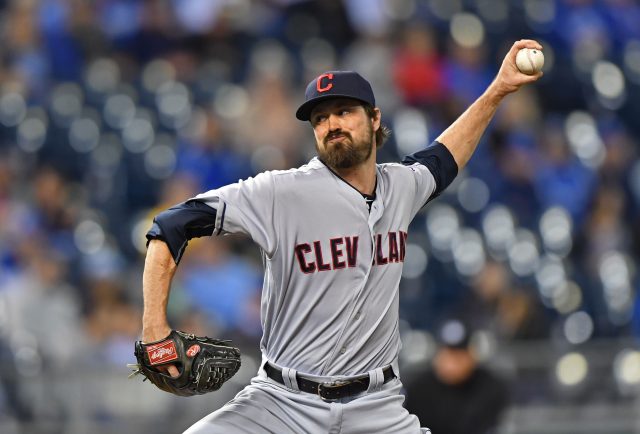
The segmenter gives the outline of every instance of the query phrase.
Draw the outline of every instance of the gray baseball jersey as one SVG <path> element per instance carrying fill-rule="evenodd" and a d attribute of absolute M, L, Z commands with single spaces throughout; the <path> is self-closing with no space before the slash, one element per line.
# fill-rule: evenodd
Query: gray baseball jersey
<path fill-rule="evenodd" d="M 217 209 L 213 234 L 244 233 L 251 237 L 261 248 L 265 269 L 261 313 L 263 332 L 261 349 L 265 358 L 280 366 L 295 368 L 298 372 L 324 376 L 344 376 L 360 374 L 395 362 L 401 346 L 398 327 L 398 290 L 406 249 L 408 226 L 418 211 L 436 190 L 436 182 L 430 170 L 423 164 L 377 164 L 376 196 L 370 210 L 363 196 L 315 157 L 307 164 L 297 169 L 261 173 L 255 177 L 198 195 L 194 199 Z"/>

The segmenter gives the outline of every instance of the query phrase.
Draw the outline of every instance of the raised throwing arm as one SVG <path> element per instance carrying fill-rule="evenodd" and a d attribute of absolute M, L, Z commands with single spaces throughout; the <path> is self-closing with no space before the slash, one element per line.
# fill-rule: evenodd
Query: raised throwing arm
<path fill-rule="evenodd" d="M 496 111 L 499 105 L 505 96 L 517 90 L 523 85 L 536 81 L 542 76 L 542 71 L 530 76 L 519 71 L 516 65 L 516 55 L 521 48 L 534 48 L 542 51 L 542 46 L 534 40 L 519 40 L 513 44 L 503 61 L 499 71 L 494 80 L 482 95 L 453 123 L 435 140 L 446 146 L 453 156 L 460 171 L 466 165 L 476 148 L 481 137 Z"/>

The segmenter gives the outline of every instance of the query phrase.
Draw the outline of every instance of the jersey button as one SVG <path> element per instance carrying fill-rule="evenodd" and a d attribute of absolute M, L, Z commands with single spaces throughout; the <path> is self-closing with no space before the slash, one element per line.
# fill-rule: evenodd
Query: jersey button
<path fill-rule="evenodd" d="M 340 350 L 340 353 L 343 354 L 346 352 L 346 347 L 342 347 Z"/>
<path fill-rule="evenodd" d="M 355 314 L 354 319 L 357 320 L 360 318 L 361 314 L 361 312 L 359 311 Z"/>

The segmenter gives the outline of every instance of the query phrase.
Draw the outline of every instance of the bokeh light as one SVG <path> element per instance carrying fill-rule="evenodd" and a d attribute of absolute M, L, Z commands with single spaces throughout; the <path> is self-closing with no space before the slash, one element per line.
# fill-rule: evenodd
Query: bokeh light
<path fill-rule="evenodd" d="M 554 294 L 567 284 L 567 277 L 565 268 L 562 262 L 562 259 L 554 255 L 547 254 L 542 257 L 538 268 L 535 273 L 535 277 L 537 284 L 543 303 L 549 307 L 553 306 L 553 300 Z"/>
<path fill-rule="evenodd" d="M 402 277 L 406 279 L 415 279 L 420 277 L 426 270 L 428 263 L 428 257 L 424 248 L 418 244 L 412 243 L 407 243 L 406 247 L 405 260 L 402 272 Z"/>
<path fill-rule="evenodd" d="M 85 254 L 90 254 L 98 252 L 103 247 L 106 237 L 104 230 L 100 224 L 93 220 L 87 219 L 80 222 L 76 227 L 74 231 L 74 241 L 78 249 Z"/>
<path fill-rule="evenodd" d="M 14 92 L 9 92 L 3 94 L 0 98 L 0 123 L 6 127 L 13 127 L 18 125 L 23 120 L 26 115 L 27 109 L 26 102 L 21 94 Z"/>
<path fill-rule="evenodd" d="M 51 97 L 51 112 L 54 123 L 59 126 L 64 127 L 68 127 L 74 119 L 80 115 L 83 107 L 84 97 L 81 89 L 76 83 L 60 83 L 53 91 Z"/>
<path fill-rule="evenodd" d="M 461 0 L 429 0 L 429 7 L 432 13 L 438 18 L 442 20 L 448 20 L 452 18 L 456 13 L 462 10 Z"/>
<path fill-rule="evenodd" d="M 152 145 L 155 139 L 155 131 L 150 121 L 143 118 L 135 118 L 122 130 L 122 138 L 124 146 L 129 152 L 136 153 L 142 153 L 149 149 Z"/>
<path fill-rule="evenodd" d="M 121 129 L 127 126 L 133 119 L 135 115 L 136 109 L 134 101 L 129 95 L 123 94 L 115 94 L 110 96 L 109 96 L 105 103 L 103 115 L 106 123 L 112 128 L 117 129 Z"/>
<path fill-rule="evenodd" d="M 411 18 L 416 12 L 417 4 L 416 0 L 383 0 L 383 5 L 384 11 L 387 15 L 394 20 L 401 21 L 407 20 Z"/>
<path fill-rule="evenodd" d="M 431 334 L 422 330 L 411 329 L 402 334 L 403 350 L 400 354 L 400 360 L 408 365 L 422 365 L 432 358 L 437 348 L 436 342 Z"/>
<path fill-rule="evenodd" d="M 486 262 L 486 257 L 481 235 L 476 230 L 468 228 L 461 228 L 452 241 L 452 250 L 454 262 L 457 270 L 459 274 L 465 277 L 469 277 L 474 276 L 480 272 L 484 267 Z"/>
<path fill-rule="evenodd" d="M 519 276 L 530 276 L 537 270 L 539 262 L 539 251 L 535 235 L 530 231 L 526 229 L 518 229 L 515 233 L 515 240 L 508 250 L 509 265 L 514 273 Z"/>
<path fill-rule="evenodd" d="M 575 282 L 569 280 L 554 288 L 551 301 L 552 307 L 562 314 L 568 314 L 578 309 L 582 305 L 583 299 L 583 289 Z"/>
<path fill-rule="evenodd" d="M 406 108 L 397 112 L 393 119 L 393 130 L 395 134 L 398 155 L 409 155 L 421 149 L 425 146 L 429 136 L 427 117 L 419 110 L 410 108 Z"/>
<path fill-rule="evenodd" d="M 482 226 L 483 232 L 488 248 L 490 255 L 496 259 L 502 260 L 507 258 L 509 250 L 516 240 L 515 231 L 515 225 L 514 218 L 510 210 L 505 205 L 493 205 L 486 213 L 482 221 Z"/>
<path fill-rule="evenodd" d="M 558 360 L 555 371 L 558 382 L 562 385 L 568 387 L 574 387 L 582 383 L 586 378 L 589 372 L 589 365 L 587 359 L 582 353 L 572 352 L 563 356 Z"/>
<path fill-rule="evenodd" d="M 616 64 L 606 61 L 598 61 L 593 69 L 592 77 L 593 85 L 598 93 L 600 102 L 607 108 L 614 110 L 620 108 L 624 102 L 626 97 L 626 88 L 624 76 L 621 70 Z"/>
<path fill-rule="evenodd" d="M 474 213 L 482 211 L 488 204 L 490 197 L 490 192 L 486 183 L 479 178 L 471 177 L 465 177 L 459 184 L 457 190 L 457 197 L 460 204 L 463 209 L 469 212 Z"/>
<path fill-rule="evenodd" d="M 106 94 L 115 90 L 120 81 L 120 70 L 118 65 L 112 58 L 100 58 L 95 60 L 88 66 L 85 77 L 88 89 L 92 92 L 98 94 Z"/>
<path fill-rule="evenodd" d="M 145 152 L 144 161 L 146 171 L 151 178 L 160 180 L 169 178 L 175 170 L 177 159 L 174 147 L 166 143 L 157 143 Z"/>
<path fill-rule="evenodd" d="M 336 63 L 336 52 L 332 45 L 326 40 L 319 38 L 312 38 L 305 42 L 303 46 L 301 55 L 306 68 L 310 71 L 325 71 L 335 69 L 334 67 Z"/>
<path fill-rule="evenodd" d="M 565 337 L 569 343 L 576 345 L 584 343 L 591 338 L 594 328 L 593 320 L 589 314 L 583 311 L 579 311 L 571 314 L 565 319 L 564 325 L 564 329 L 563 329 Z"/>
<path fill-rule="evenodd" d="M 497 33 L 502 31 L 506 25 L 509 17 L 509 11 L 510 3 L 506 0 L 476 0 L 476 7 L 479 14 L 483 20 L 488 23 L 487 27 L 487 31 L 493 33 Z"/>
<path fill-rule="evenodd" d="M 437 258 L 442 261 L 448 261 L 452 259 L 451 253 L 452 243 L 458 232 L 460 227 L 460 221 L 457 213 L 452 207 L 442 204 L 435 205 L 429 210 L 426 220 L 427 233 L 434 253 Z"/>
<path fill-rule="evenodd" d="M 467 48 L 475 48 L 479 46 L 484 42 L 485 32 L 484 26 L 481 20 L 476 15 L 468 13 L 458 13 L 452 17 L 450 24 L 450 30 L 453 40 L 461 46 Z"/>
<path fill-rule="evenodd" d="M 557 6 L 555 0 L 524 0 L 523 5 L 527 24 L 533 29 L 539 32 L 547 32 L 551 30 L 557 14 Z"/>
<path fill-rule="evenodd" d="M 539 228 L 545 249 L 550 252 L 561 256 L 565 256 L 570 252 L 572 245 L 573 222 L 569 213 L 563 207 L 552 207 L 545 211 L 540 220 Z"/>
<path fill-rule="evenodd" d="M 86 153 L 95 149 L 98 145 L 100 138 L 100 129 L 96 121 L 89 117 L 87 117 L 74 119 L 69 130 L 69 142 L 72 148 L 81 153 Z"/>
<path fill-rule="evenodd" d="M 245 115 L 249 108 L 249 96 L 246 90 L 239 86 L 228 84 L 219 87 L 213 103 L 214 110 L 220 117 L 229 120 L 237 119 Z"/>
<path fill-rule="evenodd" d="M 142 73 L 142 83 L 147 92 L 151 94 L 155 94 L 158 88 L 167 82 L 173 81 L 176 76 L 176 71 L 172 64 L 165 60 L 161 59 L 156 59 L 156 60 L 149 62 L 145 67 Z"/>
<path fill-rule="evenodd" d="M 38 151 L 45 143 L 47 131 L 47 123 L 40 117 L 36 116 L 32 117 L 28 116 L 19 124 L 17 131 L 17 144 L 23 151 L 31 153 Z"/>
<path fill-rule="evenodd" d="M 640 40 L 636 39 L 632 39 L 626 42 L 623 56 L 625 75 L 629 80 L 637 84 L 640 84 Z"/>
<path fill-rule="evenodd" d="M 584 164 L 590 167 L 595 168 L 599 167 L 604 161 L 606 154 L 603 141 L 597 129 L 594 119 L 589 113 L 582 111 L 574 111 L 567 116 L 565 124 L 565 131 L 571 148 Z"/>
<path fill-rule="evenodd" d="M 628 348 L 619 352 L 616 356 L 613 365 L 613 373 L 620 391 L 625 395 L 636 394 L 640 393 L 640 351 Z"/>
<path fill-rule="evenodd" d="M 165 127 L 173 129 L 179 129 L 184 126 L 189 122 L 192 111 L 190 90 L 183 84 L 176 82 L 167 82 L 158 87 L 156 94 L 156 104 L 161 122 Z"/>

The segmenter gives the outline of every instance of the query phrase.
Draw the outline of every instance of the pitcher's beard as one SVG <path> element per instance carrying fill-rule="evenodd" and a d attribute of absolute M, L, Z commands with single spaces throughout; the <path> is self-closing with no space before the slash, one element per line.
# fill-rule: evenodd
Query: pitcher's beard
<path fill-rule="evenodd" d="M 355 142 L 349 137 L 344 138 L 343 141 L 336 142 L 328 148 L 320 149 L 316 143 L 317 152 L 320 160 L 329 166 L 336 169 L 342 169 L 354 167 L 363 163 L 370 157 L 373 149 L 373 132 L 371 131 L 368 139 Z"/>

